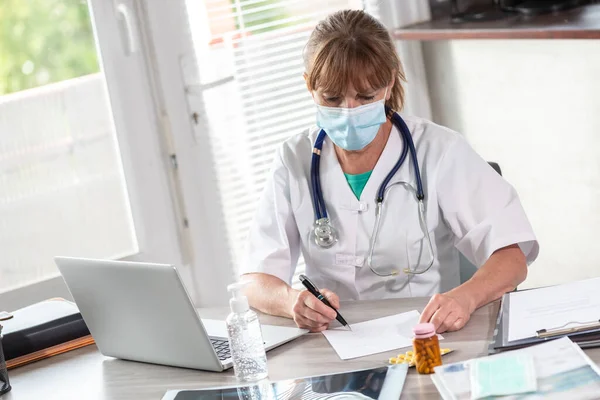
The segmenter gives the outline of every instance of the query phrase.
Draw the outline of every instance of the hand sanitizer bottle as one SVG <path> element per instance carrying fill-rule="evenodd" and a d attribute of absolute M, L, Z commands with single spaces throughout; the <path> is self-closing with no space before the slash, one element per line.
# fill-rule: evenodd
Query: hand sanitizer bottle
<path fill-rule="evenodd" d="M 250 309 L 247 298 L 240 293 L 245 283 L 235 283 L 228 286 L 228 290 L 232 293 L 232 297 L 230 301 L 231 312 L 226 320 L 231 354 L 233 362 L 234 372 L 237 379 L 244 382 L 257 381 L 268 377 L 267 360 L 258 315 Z"/>

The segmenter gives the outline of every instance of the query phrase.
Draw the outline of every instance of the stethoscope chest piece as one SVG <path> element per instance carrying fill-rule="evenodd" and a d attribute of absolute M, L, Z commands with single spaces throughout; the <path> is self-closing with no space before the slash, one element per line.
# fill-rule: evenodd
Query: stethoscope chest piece
<path fill-rule="evenodd" d="M 324 248 L 329 248 L 333 246 L 337 241 L 337 234 L 336 230 L 332 226 L 330 222 L 329 218 L 321 218 L 316 220 L 313 227 L 313 234 L 315 242 L 319 247 Z"/>

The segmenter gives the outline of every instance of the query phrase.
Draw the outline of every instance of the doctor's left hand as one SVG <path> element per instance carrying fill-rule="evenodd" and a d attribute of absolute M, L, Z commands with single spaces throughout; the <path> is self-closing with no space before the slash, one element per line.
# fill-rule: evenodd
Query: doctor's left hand
<path fill-rule="evenodd" d="M 471 299 L 461 293 L 451 291 L 443 294 L 437 294 L 433 296 L 421 314 L 420 322 L 430 322 L 434 324 L 437 333 L 442 333 L 448 331 L 456 331 L 462 329 L 468 321 L 475 308 L 472 304 Z"/>

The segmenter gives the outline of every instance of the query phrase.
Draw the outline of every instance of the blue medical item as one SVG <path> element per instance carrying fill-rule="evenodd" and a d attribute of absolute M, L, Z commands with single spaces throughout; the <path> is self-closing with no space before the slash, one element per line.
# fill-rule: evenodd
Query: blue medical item
<path fill-rule="evenodd" d="M 352 151 L 361 150 L 373 141 L 376 136 L 380 126 L 385 122 L 386 118 L 384 99 L 371 103 L 352 108 L 332 107 L 328 107 L 317 104 L 316 122 L 318 127 L 327 132 L 327 136 L 339 147 L 343 149 Z"/>

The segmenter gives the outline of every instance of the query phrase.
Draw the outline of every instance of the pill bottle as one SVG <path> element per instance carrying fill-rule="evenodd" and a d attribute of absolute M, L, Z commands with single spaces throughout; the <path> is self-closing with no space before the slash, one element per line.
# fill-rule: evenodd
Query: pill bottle
<path fill-rule="evenodd" d="M 430 374 L 434 372 L 434 367 L 442 365 L 441 355 L 438 337 L 435 331 L 435 326 L 430 323 L 422 323 L 417 325 L 413 329 L 414 336 L 413 343 L 413 348 L 415 360 L 415 366 L 419 374 Z"/>

